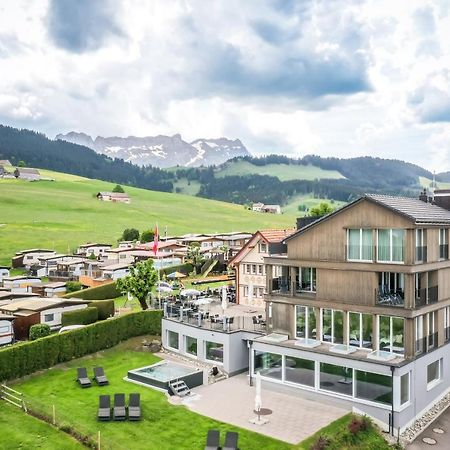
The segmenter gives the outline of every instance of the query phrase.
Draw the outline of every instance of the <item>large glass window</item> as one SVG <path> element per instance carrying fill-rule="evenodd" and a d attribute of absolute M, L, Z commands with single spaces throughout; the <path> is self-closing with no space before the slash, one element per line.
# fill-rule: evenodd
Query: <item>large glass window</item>
<path fill-rule="evenodd" d="M 223 362 L 223 344 L 213 342 L 209 341 L 205 341 L 205 352 L 206 358 L 207 360 L 219 362 Z"/>
<path fill-rule="evenodd" d="M 329 309 L 322 309 L 322 341 L 343 344 L 343 327 L 344 315 L 342 311 L 335 310 Z"/>
<path fill-rule="evenodd" d="M 378 261 L 385 262 L 404 262 L 404 252 L 405 230 L 401 229 L 379 229 L 377 236 L 378 237 L 377 242 L 378 249 L 377 256 Z"/>
<path fill-rule="evenodd" d="M 435 361 L 427 366 L 427 380 L 428 388 L 432 387 L 435 384 L 441 379 L 442 375 L 442 359 L 440 359 Z"/>
<path fill-rule="evenodd" d="M 424 350 L 423 345 L 424 344 L 423 339 L 423 316 L 419 316 L 415 318 L 415 345 L 416 353 L 420 353 Z"/>
<path fill-rule="evenodd" d="M 296 288 L 297 292 L 316 292 L 316 269 L 309 267 L 303 267 L 298 269 L 298 273 L 296 277 Z"/>
<path fill-rule="evenodd" d="M 447 235 L 447 231 L 444 227 L 439 230 L 439 258 L 442 259 L 448 259 L 448 250 Z"/>
<path fill-rule="evenodd" d="M 168 331 L 168 345 L 170 348 L 178 350 L 179 348 L 179 334 L 175 332 L 171 331 Z"/>
<path fill-rule="evenodd" d="M 299 358 L 285 356 L 285 380 L 290 382 L 308 386 L 314 387 L 315 383 L 315 363 L 316 362 Z"/>
<path fill-rule="evenodd" d="M 372 348 L 372 316 L 373 315 L 369 314 L 350 312 L 349 315 L 349 345 L 351 345 L 363 348 Z"/>
<path fill-rule="evenodd" d="M 410 398 L 410 372 L 408 372 L 400 377 L 400 405 L 403 405 L 409 402 Z"/>
<path fill-rule="evenodd" d="M 296 337 L 300 338 L 315 339 L 317 338 L 316 316 L 317 308 L 296 305 Z"/>
<path fill-rule="evenodd" d="M 350 368 L 324 363 L 320 363 L 320 389 L 350 396 L 352 396 L 353 374 L 352 375 L 353 370 Z"/>
<path fill-rule="evenodd" d="M 399 317 L 379 316 L 379 350 L 387 351 L 393 353 L 404 354 L 404 319 Z"/>
<path fill-rule="evenodd" d="M 258 371 L 263 376 L 281 380 L 282 378 L 282 356 L 280 355 L 266 352 L 262 352 L 254 351 L 254 369 L 255 375 Z"/>
<path fill-rule="evenodd" d="M 186 345 L 185 349 L 186 353 L 196 356 L 197 356 L 197 339 L 194 338 L 189 336 L 186 336 L 186 340 L 185 345 Z"/>
<path fill-rule="evenodd" d="M 373 261 L 373 249 L 372 234 L 372 230 L 368 229 L 349 229 L 347 237 L 347 258 L 350 260 L 354 260 Z"/>
<path fill-rule="evenodd" d="M 356 370 L 356 397 L 362 399 L 390 405 L 392 402 L 392 380 L 391 376 L 383 375 L 364 371 Z"/>

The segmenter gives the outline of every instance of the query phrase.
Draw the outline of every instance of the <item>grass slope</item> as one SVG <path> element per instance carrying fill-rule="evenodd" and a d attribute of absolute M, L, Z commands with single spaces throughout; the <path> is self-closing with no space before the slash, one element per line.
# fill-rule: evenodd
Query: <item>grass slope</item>
<path fill-rule="evenodd" d="M 53 404 L 55 404 L 57 423 L 70 425 L 77 431 L 94 439 L 100 429 L 102 440 L 102 449 L 125 449 L 192 450 L 204 448 L 207 431 L 212 428 L 220 430 L 222 435 L 227 431 L 239 431 L 239 447 L 246 450 L 281 450 L 294 448 L 290 445 L 256 433 L 225 424 L 190 411 L 183 406 L 175 406 L 168 403 L 164 393 L 122 380 L 129 369 L 147 366 L 159 360 L 154 355 L 136 350 L 143 337 L 129 340 L 111 349 L 57 366 L 42 373 L 34 375 L 14 385 L 14 388 L 24 393 L 25 398 L 31 407 L 46 415 L 51 413 Z M 112 394 L 120 392 L 127 394 L 137 392 L 141 394 L 142 412 L 143 420 L 138 423 L 128 421 L 99 423 L 96 419 L 99 394 Z M 102 365 L 110 381 L 109 386 L 81 389 L 75 381 L 76 367 L 86 367 L 90 375 L 95 365 Z"/>
<path fill-rule="evenodd" d="M 419 177 L 419 183 L 421 187 L 428 188 L 432 185 L 432 180 L 428 178 L 424 177 Z M 438 181 L 440 182 L 436 182 L 437 188 L 440 189 L 450 189 L 450 182 L 442 182 Z"/>
<path fill-rule="evenodd" d="M 57 450 L 61 449 L 68 450 L 80 450 L 86 448 L 69 436 L 46 423 L 33 417 L 28 415 L 16 407 L 9 405 L 3 401 L 0 407 L 0 446 L 2 450 L 32 449 L 53 450 Z"/>
<path fill-rule="evenodd" d="M 325 170 L 312 165 L 298 165 L 276 164 L 270 164 L 263 166 L 254 165 L 246 161 L 234 161 L 225 164 L 215 175 L 217 177 L 222 177 L 236 175 L 247 175 L 251 174 L 268 175 L 278 177 L 280 181 L 297 180 L 333 179 L 346 178 L 337 171 L 333 170 Z"/>
<path fill-rule="evenodd" d="M 244 210 L 242 206 L 183 195 L 126 187 L 126 191 L 131 197 L 131 204 L 116 204 L 98 201 L 94 196 L 98 191 L 112 190 L 111 183 L 42 170 L 43 175 L 56 180 L 50 181 L 29 182 L 18 180 L 0 179 L 0 264 L 9 263 L 12 255 L 18 250 L 35 247 L 54 248 L 61 252 L 73 251 L 79 244 L 89 241 L 103 241 L 114 243 L 122 233 L 123 229 L 133 227 L 140 230 L 153 228 L 158 221 L 161 234 L 167 226 L 168 234 L 196 232 L 254 231 L 260 228 L 292 227 L 295 222 L 295 215 L 274 215 L 262 214 Z"/>
<path fill-rule="evenodd" d="M 303 215 L 307 212 L 301 212 L 297 209 L 299 205 L 305 205 L 309 209 L 320 204 L 321 202 L 325 202 L 330 203 L 332 207 L 336 209 L 342 207 L 347 203 L 340 201 L 335 201 L 334 200 L 332 204 L 330 199 L 318 198 L 311 197 L 310 195 L 300 194 L 290 198 L 288 204 L 283 207 L 282 208 L 283 213 L 288 214 L 296 215 L 298 216 Z"/>

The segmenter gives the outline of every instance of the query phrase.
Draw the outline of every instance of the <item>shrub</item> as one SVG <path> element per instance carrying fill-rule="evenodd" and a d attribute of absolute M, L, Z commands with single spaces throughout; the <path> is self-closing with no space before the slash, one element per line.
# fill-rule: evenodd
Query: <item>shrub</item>
<path fill-rule="evenodd" d="M 110 299 L 115 298 L 121 296 L 121 293 L 117 290 L 115 281 L 98 286 L 82 290 L 72 293 L 67 294 L 63 297 L 68 298 L 80 298 L 86 300 L 99 300 Z"/>
<path fill-rule="evenodd" d="M 161 276 L 169 274 L 176 271 L 186 274 L 188 274 L 193 270 L 193 266 L 189 263 L 185 263 L 185 264 L 176 265 L 168 267 L 165 268 L 160 270 Z"/>
<path fill-rule="evenodd" d="M 85 325 L 93 323 L 98 320 L 98 309 L 94 307 L 88 307 L 79 309 L 62 313 L 62 326 L 77 325 Z"/>
<path fill-rule="evenodd" d="M 157 310 L 142 311 L 121 316 L 107 321 L 103 321 L 64 333 L 51 335 L 38 340 L 25 342 L 0 350 L 0 381 L 12 380 L 55 365 L 64 362 L 111 347 L 128 338 L 147 334 L 160 335 L 161 331 L 161 322 L 162 312 Z"/>
<path fill-rule="evenodd" d="M 353 416 L 348 426 L 348 429 L 351 434 L 354 435 L 358 434 L 361 431 L 366 431 L 368 428 L 370 423 L 368 419 L 369 418 L 361 418 Z"/>
<path fill-rule="evenodd" d="M 323 436 L 319 436 L 318 438 L 311 447 L 310 450 L 325 450 L 328 446 L 330 443 L 329 439 Z"/>
<path fill-rule="evenodd" d="M 68 281 L 66 284 L 66 289 L 67 293 L 76 292 L 81 290 L 82 289 L 82 285 L 80 282 L 72 281 Z"/>
<path fill-rule="evenodd" d="M 115 310 L 114 300 L 94 300 L 96 301 L 92 301 L 89 305 L 91 307 L 95 307 L 98 311 L 98 320 L 104 320 L 110 317 L 114 316 Z"/>
<path fill-rule="evenodd" d="M 29 334 L 29 339 L 34 340 L 50 335 L 51 332 L 50 327 L 48 324 L 35 324 L 30 327 Z"/>

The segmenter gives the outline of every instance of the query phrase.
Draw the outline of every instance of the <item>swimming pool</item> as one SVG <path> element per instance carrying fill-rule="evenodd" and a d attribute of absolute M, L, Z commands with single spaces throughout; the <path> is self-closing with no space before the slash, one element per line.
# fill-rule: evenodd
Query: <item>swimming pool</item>
<path fill-rule="evenodd" d="M 203 371 L 192 367 L 186 366 L 169 361 L 163 361 L 153 365 L 131 370 L 128 373 L 127 378 L 132 381 L 134 381 L 164 390 L 168 390 L 170 381 L 183 380 L 190 389 L 199 386 L 203 384 Z"/>

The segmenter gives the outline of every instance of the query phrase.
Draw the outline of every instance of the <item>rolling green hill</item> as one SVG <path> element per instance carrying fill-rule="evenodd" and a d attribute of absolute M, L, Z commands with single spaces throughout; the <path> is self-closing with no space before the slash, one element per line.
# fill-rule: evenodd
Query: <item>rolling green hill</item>
<path fill-rule="evenodd" d="M 140 230 L 153 228 L 158 221 L 161 234 L 167 225 L 168 234 L 196 232 L 220 232 L 242 230 L 253 231 L 259 228 L 282 227 L 292 227 L 295 223 L 295 215 L 268 215 L 245 210 L 243 206 L 177 194 L 159 192 L 129 187 L 124 188 L 131 198 L 131 205 L 97 201 L 95 197 L 96 192 L 113 189 L 111 183 L 60 173 L 42 170 L 41 174 L 57 181 L 47 181 L 29 182 L 12 179 L 0 179 L 0 264 L 9 263 L 12 255 L 18 250 L 37 247 L 54 248 L 61 252 L 73 251 L 78 244 L 90 241 L 103 241 L 114 243 L 122 233 L 123 229 L 133 227 Z"/>
<path fill-rule="evenodd" d="M 255 165 L 248 161 L 240 159 L 236 159 L 228 162 L 221 166 L 215 174 L 218 178 L 237 175 L 248 175 L 252 174 L 259 175 L 267 175 L 277 177 L 280 181 L 299 180 L 332 179 L 341 179 L 346 178 L 336 170 L 326 170 L 310 164 L 306 165 L 273 164 L 261 165 Z"/>

